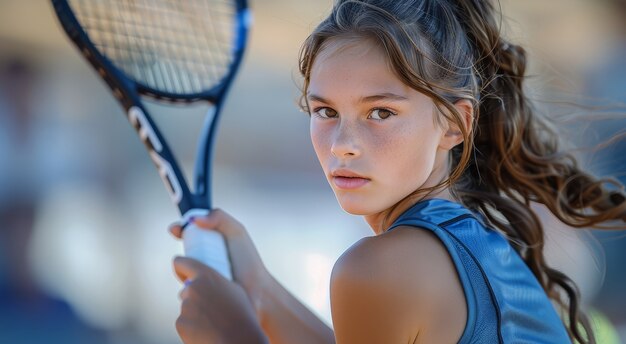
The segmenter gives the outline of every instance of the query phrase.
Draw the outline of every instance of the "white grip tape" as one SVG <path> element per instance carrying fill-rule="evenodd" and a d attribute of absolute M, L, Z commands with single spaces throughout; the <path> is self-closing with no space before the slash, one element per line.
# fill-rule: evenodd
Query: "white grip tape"
<path fill-rule="evenodd" d="M 227 246 L 224 238 L 222 234 L 216 231 L 197 227 L 194 223 L 189 223 L 182 232 L 185 255 L 200 261 L 219 272 L 224 277 L 232 281 L 231 265 L 228 256 Z M 184 223 L 188 223 L 193 217 L 200 216 L 206 216 L 209 210 L 201 209 L 192 209 L 183 215 L 183 219 Z"/>

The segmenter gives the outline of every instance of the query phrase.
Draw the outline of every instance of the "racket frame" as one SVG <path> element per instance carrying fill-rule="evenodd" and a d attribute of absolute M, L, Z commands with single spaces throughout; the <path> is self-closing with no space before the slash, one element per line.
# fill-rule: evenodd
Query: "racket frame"
<path fill-rule="evenodd" d="M 179 209 L 181 215 L 192 209 L 212 209 L 211 188 L 212 175 L 211 170 L 214 151 L 214 143 L 222 106 L 243 58 L 248 37 L 248 32 L 251 21 L 251 15 L 246 0 L 235 0 L 237 23 L 233 57 L 228 73 L 224 76 L 219 84 L 210 89 L 200 93 L 183 95 L 156 90 L 136 81 L 118 68 L 98 50 L 75 16 L 67 0 L 51 0 L 60 23 L 68 36 L 106 83 L 124 109 L 128 119 L 137 132 L 148 151 L 152 160 L 157 167 L 173 201 Z M 207 101 L 211 106 L 205 120 L 201 136 L 199 137 L 196 161 L 194 172 L 195 192 L 191 191 L 180 167 L 166 141 L 140 100 L 141 95 L 160 101 L 172 103 L 189 103 L 201 101 Z"/>

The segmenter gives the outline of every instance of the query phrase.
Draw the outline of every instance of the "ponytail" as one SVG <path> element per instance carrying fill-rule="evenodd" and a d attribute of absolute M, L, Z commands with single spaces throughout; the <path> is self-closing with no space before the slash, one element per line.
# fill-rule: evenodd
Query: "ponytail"
<path fill-rule="evenodd" d="M 483 213 L 492 224 L 503 231 L 528 265 L 550 298 L 556 301 L 568 314 L 566 321 L 570 337 L 581 343 L 596 343 L 587 318 L 579 309 L 580 297 L 578 289 L 570 278 L 547 265 L 543 254 L 544 232 L 541 223 L 529 207 L 531 201 L 544 204 L 562 222 L 573 227 L 592 227 L 610 229 L 624 229 L 626 218 L 626 198 L 623 191 L 609 191 L 603 185 L 608 183 L 620 186 L 614 179 L 597 179 L 581 170 L 573 156 L 559 151 L 556 133 L 549 127 L 546 119 L 537 116 L 524 92 L 523 84 L 526 68 L 526 53 L 524 49 L 501 38 L 492 2 L 484 0 L 455 0 L 458 17 L 474 50 L 475 70 L 480 81 L 479 119 L 474 143 L 475 157 L 469 164 L 455 191 L 466 205 Z M 601 227 L 600 223 L 618 219 L 615 226 Z"/>

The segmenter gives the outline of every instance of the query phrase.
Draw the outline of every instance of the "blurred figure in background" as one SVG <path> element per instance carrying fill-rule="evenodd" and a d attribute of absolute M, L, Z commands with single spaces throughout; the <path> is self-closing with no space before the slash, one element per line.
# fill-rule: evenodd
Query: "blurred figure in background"
<path fill-rule="evenodd" d="M 32 131 L 34 120 L 31 109 L 33 88 L 36 82 L 36 71 L 27 63 L 18 58 L 12 58 L 8 62 L 0 63 L 0 159 L 1 163 L 0 168 L 0 343 L 69 343 L 106 343 L 104 334 L 86 324 L 76 315 L 67 302 L 50 295 L 39 286 L 31 269 L 29 258 L 29 243 L 34 227 L 37 211 L 37 205 L 44 186 L 42 178 L 45 174 L 40 171 L 42 165 L 38 161 Z"/>

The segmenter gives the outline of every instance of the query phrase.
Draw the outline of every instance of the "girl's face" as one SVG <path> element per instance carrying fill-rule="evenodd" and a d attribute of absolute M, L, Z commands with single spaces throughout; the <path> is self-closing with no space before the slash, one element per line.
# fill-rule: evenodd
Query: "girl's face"
<path fill-rule="evenodd" d="M 439 147 L 446 131 L 435 123 L 436 107 L 431 99 L 407 86 L 397 78 L 389 66 L 386 57 L 379 47 L 366 40 L 345 42 L 336 39 L 319 53 L 312 67 L 307 99 L 311 113 L 310 130 L 313 146 L 326 176 L 341 206 L 346 212 L 357 215 L 371 215 L 381 213 L 420 188 L 436 185 L 445 175 L 442 170 L 447 151 Z"/>

